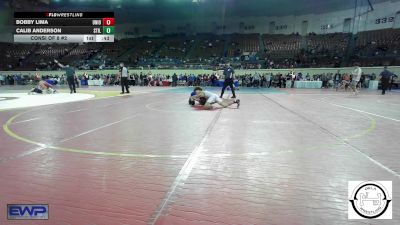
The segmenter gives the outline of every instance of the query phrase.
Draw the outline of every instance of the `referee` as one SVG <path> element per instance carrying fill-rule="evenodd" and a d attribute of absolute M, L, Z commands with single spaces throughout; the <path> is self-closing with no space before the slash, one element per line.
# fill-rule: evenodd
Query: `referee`
<path fill-rule="evenodd" d="M 382 94 L 383 95 L 385 95 L 386 90 L 388 89 L 390 80 L 391 78 L 394 74 L 387 69 L 387 66 L 385 66 L 383 71 L 382 71 L 380 75 L 381 75 Z"/>
<path fill-rule="evenodd" d="M 67 78 L 67 80 L 70 90 L 70 94 L 75 93 L 76 93 L 75 80 L 75 72 L 74 68 L 70 67 L 69 65 L 65 65 L 65 66 L 60 63 L 56 60 L 54 58 L 54 61 L 57 65 L 65 70 Z"/>
<path fill-rule="evenodd" d="M 231 67 L 229 63 L 227 63 L 224 68 L 223 72 L 224 78 L 224 84 L 221 93 L 220 98 L 223 98 L 223 95 L 226 88 L 228 85 L 231 89 L 232 93 L 233 96 L 230 98 L 236 98 L 235 92 L 233 84 L 234 78 L 234 71 Z"/>
<path fill-rule="evenodd" d="M 126 88 L 126 93 L 130 93 L 129 91 L 128 74 L 129 73 L 127 67 L 125 67 L 123 62 L 121 62 L 120 65 L 119 74 L 121 78 L 121 84 L 122 92 L 119 94 L 124 94 Z"/>

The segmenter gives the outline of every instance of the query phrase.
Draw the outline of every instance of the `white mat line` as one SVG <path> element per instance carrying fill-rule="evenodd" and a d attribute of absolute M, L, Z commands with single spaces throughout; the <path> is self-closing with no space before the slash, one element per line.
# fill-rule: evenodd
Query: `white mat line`
<path fill-rule="evenodd" d="M 358 112 L 367 114 L 378 117 L 390 120 L 397 122 L 400 122 L 400 120 L 399 119 L 395 119 L 390 117 L 384 116 L 377 114 L 361 110 L 345 106 L 337 104 L 322 100 L 317 99 L 313 99 L 313 100 L 322 102 L 327 103 L 334 106 L 351 110 Z"/>
<path fill-rule="evenodd" d="M 378 161 L 369 156 L 352 145 L 343 140 L 341 141 L 348 146 L 349 146 L 354 150 L 381 168 L 385 170 L 391 174 L 399 178 L 400 178 L 400 174 L 393 170 L 387 167 Z M 389 117 L 385 117 L 380 115 L 378 115 L 360 110 L 351 108 L 352 107 L 347 107 L 340 105 L 324 101 L 315 99 L 312 100 L 327 103 L 334 106 L 351 110 L 358 112 L 372 115 L 392 120 L 399 122 L 400 121 Z"/>
<path fill-rule="evenodd" d="M 77 112 L 82 111 L 88 110 L 88 108 L 84 108 L 82 109 L 74 110 L 66 112 L 65 113 L 65 114 Z"/>
<path fill-rule="evenodd" d="M 212 130 L 221 114 L 222 110 L 219 110 L 207 129 L 205 134 L 199 145 L 197 146 L 189 156 L 174 181 L 167 193 L 165 197 L 156 211 L 154 216 L 151 217 L 148 224 L 154 225 L 162 214 L 170 201 L 172 196 L 175 192 L 176 188 L 180 185 L 185 183 L 197 161 L 201 155 L 204 149 L 203 145 L 206 141 L 210 135 Z"/>
<path fill-rule="evenodd" d="M 17 124 L 27 122 L 37 120 L 42 118 L 40 117 L 37 117 L 33 118 L 25 120 L 14 122 L 11 124 Z"/>
<path fill-rule="evenodd" d="M 76 138 L 93 132 L 99 130 L 113 125 L 119 123 L 137 116 L 141 114 L 134 114 L 134 115 L 126 117 L 120 120 L 106 124 L 96 128 L 89 130 L 73 136 L 72 137 L 61 140 L 60 143 L 62 143 Z"/>
<path fill-rule="evenodd" d="M 34 153 L 39 152 L 53 147 L 56 145 L 49 145 L 42 143 L 36 143 L 37 147 L 31 150 L 24 152 L 21 153 L 15 156 L 12 156 L 4 158 L 0 158 L 0 163 L 1 163 L 14 159 L 30 155 Z M 68 138 L 59 141 L 59 143 L 65 142 L 76 138 L 101 129 L 107 127 L 111 126 L 115 124 L 119 123 L 137 116 L 141 114 L 134 114 L 136 115 L 129 116 L 117 121 L 109 123 L 93 129 L 86 131 Z"/>

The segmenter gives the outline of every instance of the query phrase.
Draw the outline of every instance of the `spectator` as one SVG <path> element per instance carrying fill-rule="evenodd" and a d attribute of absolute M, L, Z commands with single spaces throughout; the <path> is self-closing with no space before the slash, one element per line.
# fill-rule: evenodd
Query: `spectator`
<path fill-rule="evenodd" d="M 341 82 L 342 78 L 341 73 L 340 75 L 340 70 L 337 70 L 337 71 L 334 76 L 334 85 L 337 90 Z"/>
<path fill-rule="evenodd" d="M 0 85 L 5 85 L 5 76 L 1 74 L 0 75 Z"/>
<path fill-rule="evenodd" d="M 398 77 L 397 75 L 393 74 L 392 77 L 391 82 L 389 86 L 389 91 L 391 91 L 393 87 L 393 86 L 397 85 L 397 89 L 398 87 L 398 82 L 396 85 L 395 82 Z"/>
<path fill-rule="evenodd" d="M 255 87 L 259 88 L 260 86 L 260 75 L 256 72 L 253 78 L 253 87 Z"/>
<path fill-rule="evenodd" d="M 388 71 L 387 66 L 385 66 L 383 71 L 382 71 L 380 75 L 381 77 L 382 91 L 382 95 L 385 95 L 385 93 L 389 86 L 389 82 L 391 78 L 394 74 L 392 72 Z"/>

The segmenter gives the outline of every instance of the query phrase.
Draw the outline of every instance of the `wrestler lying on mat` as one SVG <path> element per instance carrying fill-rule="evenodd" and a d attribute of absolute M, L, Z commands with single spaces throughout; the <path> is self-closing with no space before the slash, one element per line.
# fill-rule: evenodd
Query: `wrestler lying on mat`
<path fill-rule="evenodd" d="M 194 91 L 195 93 L 195 95 L 191 96 L 189 102 L 190 100 L 195 101 L 200 101 L 201 99 L 202 98 L 206 100 L 206 101 L 203 107 L 206 109 L 210 109 L 214 108 L 211 106 L 216 103 L 225 108 L 231 105 L 236 104 L 238 109 L 240 105 L 240 100 L 238 99 L 225 99 L 219 98 L 219 96 L 211 92 L 207 91 L 203 91 L 201 87 L 195 87 Z"/>
<path fill-rule="evenodd" d="M 205 104 L 207 100 L 205 97 L 195 98 L 193 101 L 191 97 L 196 95 L 196 92 L 194 91 L 190 93 L 192 94 L 191 95 L 188 102 L 190 104 L 188 105 L 195 106 L 196 102 L 197 101 L 199 105 L 203 105 L 201 106 L 205 105 Z"/>
<path fill-rule="evenodd" d="M 57 92 L 53 87 L 53 85 L 44 80 L 40 80 L 37 86 L 37 87 L 31 89 L 29 93 L 27 94 L 34 94 L 32 93 L 41 94 L 45 93 L 50 94 L 57 93 Z"/>

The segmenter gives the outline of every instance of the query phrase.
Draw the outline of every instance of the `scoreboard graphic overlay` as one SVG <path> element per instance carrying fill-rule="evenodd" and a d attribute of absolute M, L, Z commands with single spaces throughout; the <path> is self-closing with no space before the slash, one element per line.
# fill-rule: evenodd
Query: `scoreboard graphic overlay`
<path fill-rule="evenodd" d="M 19 43 L 75 43 L 98 42 L 114 42 L 114 27 L 115 23 L 114 16 L 114 12 L 14 12 L 14 42 Z"/>

